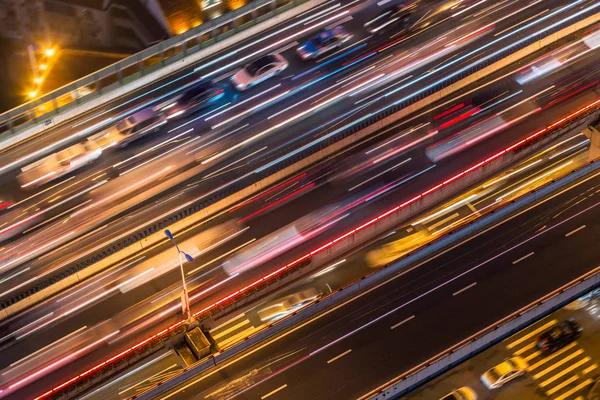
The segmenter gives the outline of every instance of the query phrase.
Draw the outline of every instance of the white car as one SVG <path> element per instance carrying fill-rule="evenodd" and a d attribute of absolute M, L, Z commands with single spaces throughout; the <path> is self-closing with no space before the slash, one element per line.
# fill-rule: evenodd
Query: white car
<path fill-rule="evenodd" d="M 280 54 L 270 54 L 259 58 L 248 64 L 232 76 L 231 80 L 236 89 L 242 91 L 247 89 L 267 79 L 279 74 L 288 67 L 288 62 Z"/>
<path fill-rule="evenodd" d="M 477 395 L 475 391 L 471 388 L 467 386 L 459 388 L 444 396 L 439 400 L 477 400 Z"/>
<path fill-rule="evenodd" d="M 309 288 L 297 293 L 294 293 L 283 298 L 277 300 L 257 311 L 259 318 L 264 322 L 273 322 L 286 316 L 301 308 L 305 305 L 313 301 L 319 297 L 318 291 L 314 288 Z"/>
<path fill-rule="evenodd" d="M 61 177 L 69 173 L 90 163 L 100 157 L 102 149 L 90 142 L 76 144 L 56 153 L 54 153 L 36 162 L 22 168 L 21 172 L 17 178 L 22 188 L 26 189 L 36 187 Z"/>
<path fill-rule="evenodd" d="M 103 149 L 114 146 L 119 147 L 123 147 L 131 142 L 151 133 L 158 131 L 162 125 L 166 123 L 166 117 L 161 113 L 151 108 L 147 108 L 141 110 L 122 120 L 108 130 L 99 133 L 88 138 L 88 142 L 93 142 L 99 147 Z"/>
<path fill-rule="evenodd" d="M 525 374 L 527 370 L 528 366 L 527 362 L 521 357 L 517 356 L 506 360 L 484 373 L 481 377 L 482 382 L 488 389 L 495 389 L 512 380 Z"/>

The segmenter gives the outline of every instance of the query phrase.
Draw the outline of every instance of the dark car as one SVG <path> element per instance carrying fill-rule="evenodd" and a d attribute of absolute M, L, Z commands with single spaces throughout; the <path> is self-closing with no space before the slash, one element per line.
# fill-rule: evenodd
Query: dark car
<path fill-rule="evenodd" d="M 399 33 L 408 29 L 415 21 L 412 15 L 418 3 L 414 1 L 407 1 L 387 9 L 375 18 L 363 24 L 370 34 L 381 34 L 391 32 Z"/>
<path fill-rule="evenodd" d="M 201 82 L 189 88 L 181 95 L 174 99 L 175 101 L 162 109 L 167 115 L 167 119 L 175 118 L 185 114 L 191 114 L 195 112 L 201 111 L 218 104 L 227 102 L 233 95 L 227 91 L 227 87 L 218 85 L 214 85 L 209 82 Z"/>
<path fill-rule="evenodd" d="M 578 323 L 573 319 L 569 319 L 558 324 L 541 335 L 537 340 L 536 344 L 538 349 L 545 353 L 550 353 L 555 351 L 574 341 L 580 336 L 582 329 Z"/>

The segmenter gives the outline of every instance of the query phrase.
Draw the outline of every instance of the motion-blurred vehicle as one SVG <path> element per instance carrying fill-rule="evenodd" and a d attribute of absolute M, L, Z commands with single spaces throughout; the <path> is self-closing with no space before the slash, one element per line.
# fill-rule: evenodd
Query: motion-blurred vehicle
<path fill-rule="evenodd" d="M 230 256 L 222 265 L 223 269 L 230 277 L 247 271 L 263 264 L 286 251 L 291 249 L 323 231 L 333 224 L 347 216 L 347 209 L 343 206 L 344 202 L 340 204 L 329 205 L 314 211 L 290 224 L 271 233 L 265 236 Z"/>
<path fill-rule="evenodd" d="M 372 268 L 377 268 L 387 264 L 399 258 L 403 255 L 413 250 L 423 244 L 424 239 L 429 235 L 427 229 L 421 229 L 402 238 L 383 245 L 379 248 L 369 251 L 366 256 L 367 265 Z"/>
<path fill-rule="evenodd" d="M 151 133 L 158 131 L 161 126 L 166 123 L 165 115 L 151 108 L 146 108 L 135 113 L 119 122 L 114 126 L 106 131 L 101 132 L 88 138 L 88 141 L 94 142 L 97 146 L 103 149 L 114 146 L 119 147 L 123 147 L 131 142 Z"/>
<path fill-rule="evenodd" d="M 5 212 L 0 214 L 0 243 L 1 243 L 14 237 L 37 224 L 42 220 L 42 213 L 38 211 L 25 207 L 21 205 L 10 209 Z M 14 253 L 8 260 L 18 256 Z"/>
<path fill-rule="evenodd" d="M 537 338 L 536 345 L 537 348 L 544 353 L 551 353 L 559 349 L 576 340 L 580 336 L 583 329 L 574 319 L 568 319 L 556 325 L 542 334 Z"/>
<path fill-rule="evenodd" d="M 450 0 L 431 8 L 425 8 L 413 13 L 412 16 L 414 21 L 408 29 L 411 32 L 417 32 L 431 27 L 440 23 L 446 19 L 471 6 L 473 2 L 470 0 Z"/>
<path fill-rule="evenodd" d="M 364 27 L 372 34 L 381 34 L 391 32 L 402 32 L 408 29 L 414 21 L 413 17 L 411 15 L 416 9 L 418 2 L 414 1 L 406 1 L 387 9 L 375 18 L 364 24 Z"/>
<path fill-rule="evenodd" d="M 475 391 L 471 387 L 465 386 L 457 389 L 448 394 L 439 400 L 477 400 L 477 396 Z"/>
<path fill-rule="evenodd" d="M 277 300 L 271 304 L 257 311 L 259 318 L 264 322 L 271 322 L 282 318 L 318 298 L 319 292 L 314 288 L 309 288 L 302 291 L 287 296 Z"/>
<path fill-rule="evenodd" d="M 495 389 L 512 380 L 525 374 L 527 370 L 528 364 L 522 357 L 517 356 L 508 359 L 492 368 L 483 374 L 481 378 L 482 383 L 489 389 Z"/>
<path fill-rule="evenodd" d="M 59 178 L 80 168 L 92 162 L 101 156 L 102 149 L 92 142 L 87 142 L 76 144 L 58 152 L 52 154 L 44 158 L 22 168 L 20 173 L 17 178 L 22 188 L 33 188 L 44 184 Z"/>
<path fill-rule="evenodd" d="M 185 114 L 190 114 L 207 109 L 213 106 L 223 104 L 230 100 L 235 95 L 232 93 L 228 93 L 231 89 L 228 90 L 226 86 L 222 85 L 214 85 L 207 81 L 203 81 L 196 84 L 188 89 L 180 95 L 174 98 L 166 105 L 159 110 L 165 113 L 167 119 L 172 119 L 177 118 Z"/>
<path fill-rule="evenodd" d="M 247 89 L 263 81 L 279 74 L 288 67 L 288 63 L 283 56 L 276 54 L 270 54 L 259 58 L 250 63 L 245 66 L 235 74 L 231 78 L 233 84 L 236 89 L 242 91 Z"/>
<path fill-rule="evenodd" d="M 343 26 L 339 26 L 321 32 L 297 48 L 298 55 L 305 61 L 316 58 L 331 51 L 342 47 L 344 43 L 351 39 L 353 35 L 347 32 Z"/>
<path fill-rule="evenodd" d="M 14 200 L 6 195 L 0 195 L 0 212 L 2 212 L 7 209 L 14 204 Z"/>

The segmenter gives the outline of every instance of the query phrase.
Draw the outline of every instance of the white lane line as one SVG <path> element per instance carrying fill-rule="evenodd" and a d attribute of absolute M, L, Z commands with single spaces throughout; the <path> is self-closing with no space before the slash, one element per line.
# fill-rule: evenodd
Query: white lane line
<path fill-rule="evenodd" d="M 478 283 L 476 282 L 473 283 L 463 288 L 458 291 L 453 293 L 453 296 L 456 296 L 461 293 L 473 287 Z"/>
<path fill-rule="evenodd" d="M 353 350 L 349 349 L 348 350 L 331 359 L 327 361 L 327 364 L 329 364 L 339 359 L 348 354 Z"/>
<path fill-rule="evenodd" d="M 534 252 L 532 252 L 512 262 L 513 265 L 519 263 L 519 262 L 524 260 L 528 258 L 533 255 L 534 255 Z"/>
<path fill-rule="evenodd" d="M 573 234 L 585 228 L 586 226 L 587 225 L 583 225 L 578 228 L 566 234 L 565 237 L 568 237 Z"/>
<path fill-rule="evenodd" d="M 392 326 L 391 327 L 392 330 L 401 325 L 415 318 L 415 315 L 413 315 L 409 317 L 396 324 Z"/>
<path fill-rule="evenodd" d="M 295 41 L 294 41 L 274 51 L 274 53 L 278 53 L 278 54 L 282 53 L 287 50 L 299 44 L 299 42 Z"/>
<path fill-rule="evenodd" d="M 261 400 L 263 400 L 276 393 L 282 390 L 287 387 L 287 384 L 285 384 L 280 387 L 272 391 L 261 397 Z"/>

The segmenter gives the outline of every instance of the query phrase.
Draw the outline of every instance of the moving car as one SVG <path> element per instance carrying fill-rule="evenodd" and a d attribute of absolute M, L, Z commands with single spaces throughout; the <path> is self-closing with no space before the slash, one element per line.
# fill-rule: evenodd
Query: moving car
<path fill-rule="evenodd" d="M 271 322 L 284 317 L 316 299 L 319 295 L 318 291 L 314 288 L 309 288 L 302 291 L 287 296 L 277 300 L 271 304 L 257 311 L 259 318 L 264 322 Z"/>
<path fill-rule="evenodd" d="M 512 380 L 525 374 L 527 370 L 528 364 L 522 357 L 517 356 L 506 360 L 487 371 L 481 377 L 482 383 L 489 389 L 495 389 Z"/>
<path fill-rule="evenodd" d="M 0 212 L 7 209 L 14 204 L 14 201 L 12 199 L 5 195 L 1 195 L 3 196 L 0 196 Z"/>
<path fill-rule="evenodd" d="M 468 386 L 464 386 L 453 391 L 440 399 L 441 400 L 477 400 L 477 396 L 474 390 Z"/>
<path fill-rule="evenodd" d="M 61 151 L 51 154 L 44 158 L 22 168 L 20 173 L 17 178 L 22 188 L 27 189 L 36 187 L 57 179 L 90 163 L 100 157 L 102 149 L 92 142 L 85 142 L 73 145 Z"/>
<path fill-rule="evenodd" d="M 545 332 L 539 337 L 537 338 L 536 345 L 539 350 L 545 353 L 551 353 L 576 340 L 580 336 L 583 329 L 581 327 L 574 319 L 569 319 L 558 324 Z"/>
<path fill-rule="evenodd" d="M 173 119 L 185 114 L 190 114 L 207 109 L 212 106 L 226 103 L 233 95 L 228 92 L 227 87 L 219 85 L 214 85 L 207 81 L 203 81 L 196 84 L 187 89 L 184 93 L 174 98 L 159 110 L 165 113 L 167 119 Z"/>
<path fill-rule="evenodd" d="M 135 113 L 119 122 L 114 126 L 106 131 L 101 132 L 88 138 L 88 141 L 93 142 L 99 147 L 103 149 L 114 146 L 119 147 L 123 147 L 131 142 L 151 133 L 156 132 L 166 121 L 165 116 L 161 113 L 156 111 L 152 108 L 146 108 Z"/>
<path fill-rule="evenodd" d="M 307 60 L 316 58 L 333 50 L 340 48 L 345 43 L 352 38 L 352 35 L 347 32 L 343 26 L 339 26 L 321 32 L 300 46 L 297 50 L 297 52 L 302 59 L 306 61 Z"/>
<path fill-rule="evenodd" d="M 263 81 L 279 74 L 288 67 L 288 62 L 280 54 L 270 54 L 259 58 L 250 63 L 233 75 L 231 79 L 234 86 L 237 90 L 243 91 Z"/>
<path fill-rule="evenodd" d="M 408 1 L 389 8 L 375 18 L 364 24 L 370 34 L 381 34 L 389 32 L 393 32 L 397 33 L 405 31 L 414 21 L 411 14 L 416 8 L 418 2 L 412 1 Z"/>
<path fill-rule="evenodd" d="M 369 251 L 366 256 L 367 265 L 372 268 L 377 268 L 392 262 L 407 253 L 422 245 L 429 234 L 428 229 L 423 229 L 412 232 L 406 236 L 394 241 L 387 243 L 376 249 Z"/>

